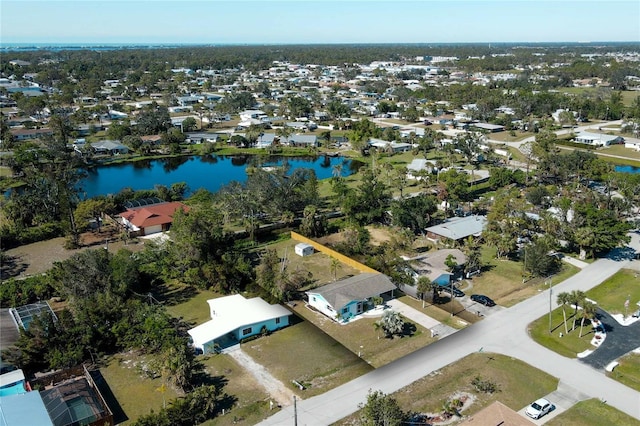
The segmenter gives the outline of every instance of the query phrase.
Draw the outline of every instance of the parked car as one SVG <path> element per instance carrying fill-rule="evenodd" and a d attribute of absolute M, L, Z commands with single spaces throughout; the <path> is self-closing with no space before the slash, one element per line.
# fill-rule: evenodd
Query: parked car
<path fill-rule="evenodd" d="M 464 297 L 465 293 L 457 288 L 449 286 L 442 286 L 437 290 L 442 291 L 451 294 L 455 297 Z"/>
<path fill-rule="evenodd" d="M 553 405 L 547 400 L 543 398 L 540 398 L 527 407 L 525 411 L 528 416 L 534 419 L 538 419 L 548 413 L 552 409 Z"/>
<path fill-rule="evenodd" d="M 472 301 L 476 302 L 489 307 L 495 306 L 496 304 L 492 299 L 484 295 L 481 295 L 475 294 L 470 297 Z"/>

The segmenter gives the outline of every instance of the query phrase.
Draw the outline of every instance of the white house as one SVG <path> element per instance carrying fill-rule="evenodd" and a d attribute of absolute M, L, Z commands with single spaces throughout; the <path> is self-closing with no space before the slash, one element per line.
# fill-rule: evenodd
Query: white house
<path fill-rule="evenodd" d="M 624 138 L 620 136 L 597 133 L 582 132 L 575 137 L 575 143 L 582 143 L 590 145 L 601 146 L 608 146 L 614 144 L 619 144 L 624 142 Z"/>
<path fill-rule="evenodd" d="M 363 273 L 306 292 L 308 297 L 308 302 L 310 306 L 332 319 L 345 321 L 374 307 L 373 297 L 385 297 L 392 298 L 396 287 L 386 275 L 378 273 Z"/>
<path fill-rule="evenodd" d="M 208 300 L 210 315 L 212 319 L 187 331 L 192 339 L 194 347 L 206 354 L 221 350 L 237 344 L 243 339 L 259 334 L 276 330 L 288 326 L 291 312 L 281 305 L 272 305 L 258 297 L 247 299 L 241 295 L 237 294 Z"/>
<path fill-rule="evenodd" d="M 389 151 L 395 153 L 406 152 L 412 149 L 412 145 L 408 143 L 391 142 L 373 138 L 368 141 L 369 146 L 374 147 L 382 151 Z"/>
<path fill-rule="evenodd" d="M 424 171 L 432 173 L 435 168 L 435 162 L 432 160 L 421 159 L 415 158 L 411 162 L 407 167 L 407 178 L 413 180 L 421 180 L 420 172 Z"/>

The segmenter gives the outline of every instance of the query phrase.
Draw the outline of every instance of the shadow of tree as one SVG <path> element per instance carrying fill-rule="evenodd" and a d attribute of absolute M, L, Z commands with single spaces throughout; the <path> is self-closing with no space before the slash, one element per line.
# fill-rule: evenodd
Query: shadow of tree
<path fill-rule="evenodd" d="M 15 256 L 4 255 L 1 262 L 0 271 L 0 279 L 4 280 L 10 278 L 18 276 L 26 270 L 28 266 L 27 264 L 21 261 L 21 257 Z"/>
<path fill-rule="evenodd" d="M 169 288 L 166 284 L 155 286 L 151 294 L 160 302 L 166 305 L 171 306 L 186 302 L 190 300 L 198 294 L 198 290 L 192 286 L 187 286 L 179 288 Z"/>

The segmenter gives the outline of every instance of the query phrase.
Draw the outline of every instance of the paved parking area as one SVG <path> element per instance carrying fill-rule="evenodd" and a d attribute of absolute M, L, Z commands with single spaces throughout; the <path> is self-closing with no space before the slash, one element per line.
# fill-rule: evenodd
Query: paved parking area
<path fill-rule="evenodd" d="M 457 330 L 436 320 L 406 304 L 396 299 L 392 299 L 386 303 L 393 309 L 405 317 L 415 322 L 437 334 L 438 338 L 442 338 L 456 332 Z"/>

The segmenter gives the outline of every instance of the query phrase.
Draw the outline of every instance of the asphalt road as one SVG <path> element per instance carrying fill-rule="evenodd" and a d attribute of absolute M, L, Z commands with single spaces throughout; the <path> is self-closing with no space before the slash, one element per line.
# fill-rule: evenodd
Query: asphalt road
<path fill-rule="evenodd" d="M 581 361 L 597 369 L 604 369 L 608 364 L 640 346 L 640 322 L 636 322 L 628 326 L 624 326 L 619 323 L 605 311 L 598 310 L 598 317 L 605 329 L 606 333 L 606 337 L 603 343 L 592 353 L 586 357 L 581 359 Z M 590 329 L 591 324 L 587 325 Z"/>
<path fill-rule="evenodd" d="M 605 400 L 612 406 L 640 420 L 640 392 L 635 391 L 607 377 L 599 371 L 577 360 L 563 357 L 539 345 L 530 339 L 527 332 L 528 324 L 549 311 L 549 295 L 547 291 L 488 317 L 482 321 L 325 393 L 306 400 L 298 401 L 296 405 L 297 425 L 328 425 L 341 419 L 358 410 L 358 405 L 365 401 L 369 390 L 380 390 L 385 393 L 391 393 L 473 352 L 495 352 L 515 357 L 558 378 L 567 385 L 590 397 Z M 579 290 L 586 291 L 594 287 L 628 264 L 628 260 L 600 259 L 585 268 L 577 274 L 554 287 L 553 295 L 566 291 Z M 290 406 L 259 424 L 264 425 L 291 425 L 294 421 L 294 407 Z M 558 306 L 552 296 L 552 309 Z"/>

